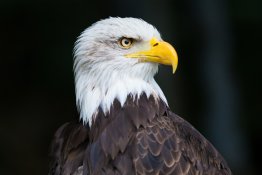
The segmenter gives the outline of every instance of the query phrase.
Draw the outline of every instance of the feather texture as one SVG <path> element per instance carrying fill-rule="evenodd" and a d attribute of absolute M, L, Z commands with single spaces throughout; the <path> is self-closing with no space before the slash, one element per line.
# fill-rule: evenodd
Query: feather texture
<path fill-rule="evenodd" d="M 123 107 L 118 100 L 115 100 L 107 116 L 101 111 L 98 112 L 97 117 L 93 122 L 92 127 L 82 125 L 82 123 L 68 123 L 60 127 L 56 133 L 51 149 L 51 162 L 49 175 L 68 175 L 76 173 L 86 175 L 117 175 L 183 175 L 230 175 L 231 171 L 222 157 L 216 149 L 193 127 L 183 119 L 171 112 L 170 110 L 162 100 L 157 100 L 151 96 L 149 98 L 143 93 L 139 99 L 129 95 Z"/>

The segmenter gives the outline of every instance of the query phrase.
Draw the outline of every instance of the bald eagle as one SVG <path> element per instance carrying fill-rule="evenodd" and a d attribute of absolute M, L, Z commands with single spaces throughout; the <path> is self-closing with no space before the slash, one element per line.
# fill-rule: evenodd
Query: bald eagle
<path fill-rule="evenodd" d="M 56 132 L 51 146 L 50 157 L 51 157 L 49 175 L 204 175 L 230 175 L 231 171 L 223 158 L 210 142 L 206 139 L 189 123 L 172 112 L 169 107 L 165 96 L 153 77 L 158 72 L 158 64 L 171 65 L 174 73 L 178 63 L 176 51 L 170 44 L 162 40 L 160 35 L 156 28 L 141 19 L 131 18 L 115 18 L 111 17 L 97 22 L 83 32 L 79 37 L 76 43 L 74 53 L 74 62 L 76 97 L 80 120 L 62 125 Z"/>

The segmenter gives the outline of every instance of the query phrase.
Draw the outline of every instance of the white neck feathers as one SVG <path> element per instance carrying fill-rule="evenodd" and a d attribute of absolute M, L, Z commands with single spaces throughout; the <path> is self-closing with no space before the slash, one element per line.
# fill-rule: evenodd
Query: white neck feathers
<path fill-rule="evenodd" d="M 141 94 L 144 93 L 149 97 L 151 95 L 156 98 L 160 98 L 167 104 L 166 99 L 162 91 L 158 85 L 150 72 L 151 76 L 142 78 L 141 77 L 129 76 L 133 74 L 126 74 L 117 72 L 113 73 L 102 73 L 98 75 L 92 74 L 92 71 L 88 72 L 81 72 L 83 73 L 76 72 L 76 96 L 77 104 L 80 114 L 80 118 L 85 124 L 89 123 L 90 127 L 95 118 L 99 108 L 101 108 L 105 114 L 110 113 L 110 108 L 116 98 L 121 104 L 123 106 L 126 100 L 128 95 L 140 97 Z"/>

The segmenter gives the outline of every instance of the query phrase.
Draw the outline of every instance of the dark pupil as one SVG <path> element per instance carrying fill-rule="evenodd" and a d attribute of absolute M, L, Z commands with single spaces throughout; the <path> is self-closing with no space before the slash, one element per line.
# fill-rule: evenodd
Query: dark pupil
<path fill-rule="evenodd" d="M 130 41 L 126 40 L 124 41 L 125 45 L 128 45 L 130 43 L 128 42 Z"/>

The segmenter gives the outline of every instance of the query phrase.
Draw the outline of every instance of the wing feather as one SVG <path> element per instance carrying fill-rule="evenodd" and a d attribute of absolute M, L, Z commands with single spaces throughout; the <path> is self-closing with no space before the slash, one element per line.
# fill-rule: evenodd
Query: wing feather
<path fill-rule="evenodd" d="M 83 160 L 85 150 L 89 139 L 88 138 L 88 129 L 81 124 L 77 123 L 67 123 L 63 125 L 56 131 L 56 132 L 52 142 L 51 144 L 50 155 L 50 164 L 49 175 L 62 175 L 81 174 L 82 170 Z"/>
<path fill-rule="evenodd" d="M 223 158 L 213 146 L 195 129 L 187 122 L 173 113 L 168 112 L 167 116 L 158 116 L 150 123 L 146 127 L 139 130 L 136 135 L 136 141 L 135 146 L 136 154 L 135 158 L 136 166 L 139 170 L 140 174 L 144 174 L 148 173 L 153 174 L 171 174 L 176 175 L 199 174 L 220 174 L 229 175 L 231 172 Z"/>

